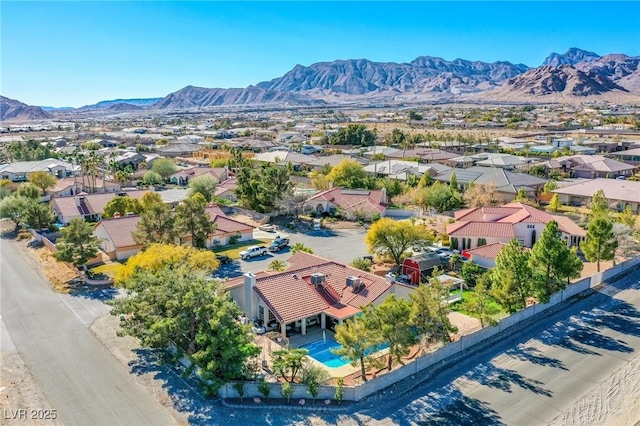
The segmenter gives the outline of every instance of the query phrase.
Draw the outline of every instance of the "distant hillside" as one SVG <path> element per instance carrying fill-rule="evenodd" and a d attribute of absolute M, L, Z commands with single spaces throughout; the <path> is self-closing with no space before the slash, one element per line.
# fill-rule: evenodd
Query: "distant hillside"
<path fill-rule="evenodd" d="M 587 51 L 577 48 L 569 48 L 564 54 L 552 53 L 543 61 L 542 66 L 550 66 L 557 67 L 561 65 L 575 65 L 579 63 L 593 61 L 599 59 L 599 55 L 593 52 Z"/>
<path fill-rule="evenodd" d="M 106 110 L 116 112 L 134 111 L 139 110 L 143 110 L 144 108 L 140 106 L 132 104 L 126 103 L 117 103 L 107 107 Z"/>
<path fill-rule="evenodd" d="M 105 109 L 117 104 L 126 104 L 141 107 L 147 107 L 154 104 L 163 98 L 138 98 L 136 99 L 120 99 L 101 101 L 95 104 L 83 106 L 78 109 L 83 110 L 88 110 Z"/>
<path fill-rule="evenodd" d="M 578 63 L 575 67 L 579 70 L 589 73 L 593 73 L 608 79 L 629 91 L 637 94 L 640 93 L 640 56 L 632 57 L 622 54 L 610 54 L 588 62 Z"/>
<path fill-rule="evenodd" d="M 44 111 L 41 107 L 35 106 L 30 106 L 16 100 L 0 96 L 0 120 L 13 120 L 18 121 L 35 120 L 48 119 L 52 117 L 52 115 Z"/>

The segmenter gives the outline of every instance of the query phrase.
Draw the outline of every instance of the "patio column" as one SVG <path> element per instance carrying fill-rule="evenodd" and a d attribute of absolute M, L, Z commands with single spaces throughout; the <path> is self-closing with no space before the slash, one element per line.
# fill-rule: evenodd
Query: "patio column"
<path fill-rule="evenodd" d="M 342 325 L 343 323 L 343 319 L 339 319 L 338 321 L 338 325 Z"/>
<path fill-rule="evenodd" d="M 323 311 L 321 314 L 321 329 L 325 329 L 326 327 L 326 315 Z"/>
<path fill-rule="evenodd" d="M 303 318 L 301 321 L 301 333 L 302 335 L 306 335 L 306 318 Z"/>
<path fill-rule="evenodd" d="M 262 317 L 264 327 L 266 328 L 269 324 L 269 312 L 270 312 L 268 308 L 264 308 L 266 309 L 263 309 L 263 319 Z"/>
<path fill-rule="evenodd" d="M 283 322 L 281 324 L 281 333 L 283 337 L 286 337 L 286 324 L 287 323 Z"/>

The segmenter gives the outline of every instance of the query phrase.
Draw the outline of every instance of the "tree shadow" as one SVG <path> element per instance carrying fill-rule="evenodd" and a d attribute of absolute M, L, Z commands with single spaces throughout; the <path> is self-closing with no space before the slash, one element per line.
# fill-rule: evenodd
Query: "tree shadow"
<path fill-rule="evenodd" d="M 633 352 L 633 348 L 629 347 L 624 341 L 615 339 L 601 334 L 600 330 L 592 327 L 585 327 L 570 331 L 567 335 L 568 338 L 572 339 L 581 344 L 590 346 L 611 351 L 615 351 L 627 353 Z"/>
<path fill-rule="evenodd" d="M 427 426 L 436 425 L 440 426 L 479 425 L 504 425 L 496 411 L 487 406 L 488 405 L 476 399 L 470 398 L 464 395 L 460 394 L 455 401 L 444 408 L 417 421 L 415 424 L 423 426 Z"/>
<path fill-rule="evenodd" d="M 538 349 L 530 346 L 524 346 L 521 344 L 512 349 L 508 350 L 504 353 L 520 361 L 527 361 L 537 365 L 545 366 L 562 369 L 563 370 L 568 370 L 562 361 L 542 355 Z"/>
<path fill-rule="evenodd" d="M 73 297 L 88 299 L 93 300 L 98 300 L 104 302 L 112 300 L 122 294 L 122 290 L 119 288 L 110 286 L 97 288 L 94 286 L 83 285 L 79 285 L 71 289 L 69 295 Z"/>
<path fill-rule="evenodd" d="M 468 374 L 464 375 L 465 378 L 475 381 L 482 385 L 503 391 L 508 393 L 512 393 L 512 385 L 516 385 L 526 390 L 549 397 L 553 396 L 552 392 L 540 386 L 544 383 L 537 380 L 526 377 L 516 371 L 504 368 L 497 367 L 491 363 L 479 365 Z"/>
<path fill-rule="evenodd" d="M 234 278 L 243 275 L 241 264 L 237 261 L 231 261 L 227 263 L 219 266 L 219 268 L 212 273 L 212 277 L 217 278 Z"/>

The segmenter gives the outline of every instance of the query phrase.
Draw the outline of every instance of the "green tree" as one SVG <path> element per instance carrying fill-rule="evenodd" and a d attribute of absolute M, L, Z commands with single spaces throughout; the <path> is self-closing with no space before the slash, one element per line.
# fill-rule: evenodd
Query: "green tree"
<path fill-rule="evenodd" d="M 533 270 L 533 278 L 532 283 L 538 300 L 544 303 L 548 302 L 552 294 L 564 288 L 566 279 L 579 276 L 583 264 L 578 264 L 574 258 L 578 256 L 567 247 L 565 240 L 562 239 L 562 234 L 556 221 L 551 221 L 545 227 L 540 238 L 534 245 L 531 251 L 530 263 Z"/>
<path fill-rule="evenodd" d="M 153 163 L 151 170 L 156 173 L 160 175 L 163 179 L 165 181 L 172 175 L 176 172 L 177 169 L 174 161 L 168 158 L 157 158 Z"/>
<path fill-rule="evenodd" d="M 367 272 L 371 272 L 372 262 L 371 260 L 359 257 L 354 259 L 353 259 L 350 265 L 356 268 Z"/>
<path fill-rule="evenodd" d="M 429 239 L 429 235 L 425 232 L 424 228 L 417 227 L 406 221 L 398 221 L 388 218 L 383 218 L 372 224 L 365 238 L 368 247 L 370 252 L 388 255 L 399 265 L 402 261 L 405 253 L 413 244 L 420 241 Z"/>
<path fill-rule="evenodd" d="M 633 230 L 636 226 L 638 219 L 638 215 L 633 212 L 631 205 L 626 205 L 624 209 L 618 216 L 617 222 L 618 222 L 627 226 Z"/>
<path fill-rule="evenodd" d="M 550 211 L 556 212 L 561 209 L 562 205 L 560 201 L 559 200 L 558 194 L 554 194 L 551 199 L 548 206 Z"/>
<path fill-rule="evenodd" d="M 152 170 L 148 170 L 144 175 L 142 181 L 145 185 L 159 185 L 165 182 L 164 181 L 164 180 L 160 174 Z"/>
<path fill-rule="evenodd" d="M 48 203 L 41 203 L 37 200 L 32 200 L 28 199 L 24 206 L 24 222 L 32 228 L 37 230 L 49 228 L 56 220 L 56 216 L 52 209 Z"/>
<path fill-rule="evenodd" d="M 411 305 L 407 300 L 397 298 L 392 294 L 385 299 L 384 302 L 375 308 L 372 315 L 368 318 L 369 321 L 368 326 L 377 333 L 382 341 L 389 343 L 388 370 L 391 371 L 394 358 L 402 364 L 401 357 L 408 355 L 411 346 L 416 343 L 416 338 L 411 329 L 410 324 L 406 319 L 410 317 L 411 311 Z"/>
<path fill-rule="evenodd" d="M 608 218 L 610 213 L 609 204 L 603 190 L 599 188 L 593 195 L 590 202 L 589 206 L 591 210 L 590 218 L 603 217 Z"/>
<path fill-rule="evenodd" d="M 613 260 L 618 244 L 618 242 L 613 233 L 613 226 L 612 222 L 602 217 L 597 217 L 589 223 L 586 239 L 580 246 L 586 258 L 591 262 L 597 262 L 597 271 L 600 272 L 600 261 Z"/>
<path fill-rule="evenodd" d="M 126 296 L 111 301 L 113 315 L 126 315 L 128 320 L 121 322 L 122 331 L 138 339 L 145 347 L 164 348 L 174 342 L 192 362 L 200 367 L 203 379 L 211 384 L 210 391 L 215 391 L 226 382 L 243 378 L 248 360 L 254 358 L 261 351 L 252 342 L 249 326 L 241 324 L 237 319 L 242 313 L 217 281 L 208 279 L 205 272 L 195 271 L 185 265 L 175 267 L 167 266 L 154 270 L 139 268 L 123 283 L 127 291 Z"/>
<path fill-rule="evenodd" d="M 541 164 L 537 164 L 539 165 L 534 165 L 527 171 L 530 175 L 542 178 L 547 178 L 548 174 L 547 170 L 545 166 Z"/>
<path fill-rule="evenodd" d="M 11 195 L 17 191 L 17 185 L 10 180 L 8 179 L 3 179 L 1 180 L 0 181 L 0 200 L 10 196 Z"/>
<path fill-rule="evenodd" d="M 137 199 L 132 197 L 126 196 L 117 196 L 108 202 L 105 206 L 102 218 L 113 218 L 117 212 L 123 216 L 127 213 L 140 214 L 143 209 L 142 203 Z"/>
<path fill-rule="evenodd" d="M 363 166 L 355 161 L 350 159 L 346 159 L 331 169 L 331 171 L 327 176 L 327 180 L 333 183 L 335 187 L 340 187 L 352 189 L 359 189 L 364 188 L 371 189 L 375 188 L 375 181 L 369 177 Z"/>
<path fill-rule="evenodd" d="M 361 379 L 366 382 L 366 366 L 371 361 L 370 354 L 380 342 L 379 339 L 372 329 L 367 326 L 368 318 L 371 314 L 371 308 L 364 308 L 361 317 L 348 320 L 344 322 L 336 327 L 335 339 L 341 346 L 336 349 L 330 349 L 335 354 L 344 357 L 354 366 L 359 363 L 360 365 Z"/>
<path fill-rule="evenodd" d="M 294 391 L 294 390 L 290 382 L 284 382 L 286 383 L 282 383 L 280 392 L 283 397 L 287 399 L 287 404 L 291 403 L 290 402 L 291 396 L 293 395 Z"/>
<path fill-rule="evenodd" d="M 410 294 L 411 303 L 409 319 L 409 324 L 414 327 L 421 337 L 425 348 L 429 341 L 433 340 L 447 342 L 451 341 L 450 333 L 455 333 L 458 329 L 450 323 L 448 316 L 450 311 L 449 306 L 445 302 L 449 295 L 449 288 L 438 277 L 441 271 L 436 267 L 427 283 L 421 283 L 412 294 Z"/>
<path fill-rule="evenodd" d="M 133 233 L 133 237 L 135 242 L 146 246 L 153 243 L 172 244 L 176 242 L 177 234 L 175 227 L 175 218 L 169 206 L 163 203 L 162 199 L 159 194 L 150 192 L 143 195 L 141 202 L 143 210 L 141 211 L 140 218 L 135 231 Z"/>
<path fill-rule="evenodd" d="M 98 252 L 99 242 L 98 238 L 93 235 L 93 225 L 90 224 L 79 218 L 75 218 L 70 221 L 69 225 L 61 230 L 61 235 L 56 244 L 58 251 L 55 256 L 59 260 L 71 263 L 77 267 L 85 266 L 88 261 L 96 256 Z"/>
<path fill-rule="evenodd" d="M 310 253 L 308 254 L 313 254 L 313 250 L 311 248 L 306 246 L 302 243 L 299 243 L 299 242 L 294 244 L 291 248 L 291 253 L 294 254 L 300 251 L 303 252 Z"/>
<path fill-rule="evenodd" d="M 475 288 L 475 299 L 468 299 L 462 302 L 463 309 L 479 319 L 482 327 L 488 326 L 495 326 L 497 323 L 493 316 L 500 312 L 492 300 L 489 289 L 490 284 L 489 276 L 485 274 L 480 279 Z"/>
<path fill-rule="evenodd" d="M 363 125 L 349 124 L 347 127 L 339 129 L 335 134 L 331 135 L 328 139 L 328 143 L 334 145 L 351 145 L 370 146 L 374 145 L 376 139 L 376 135 L 375 131 L 370 131 Z"/>
<path fill-rule="evenodd" d="M 245 392 L 245 386 L 244 388 L 245 383 L 242 381 L 236 381 L 238 382 L 234 382 L 233 387 L 235 389 L 239 396 L 242 404 L 243 400 Z"/>
<path fill-rule="evenodd" d="M 268 267 L 268 269 L 273 271 L 280 272 L 284 271 L 286 268 L 286 263 L 282 260 L 278 259 L 274 259 L 276 260 L 271 261 Z"/>
<path fill-rule="evenodd" d="M 258 390 L 267 400 L 269 399 L 270 391 L 270 384 L 263 379 L 258 383 Z"/>
<path fill-rule="evenodd" d="M 525 189 L 523 188 L 519 188 L 517 191 L 515 199 L 515 201 L 520 202 L 530 201 L 527 193 Z"/>
<path fill-rule="evenodd" d="M 442 184 L 439 182 L 435 182 L 434 184 L 423 189 L 420 200 L 422 205 L 427 208 L 431 207 L 436 209 L 439 212 L 443 212 L 456 209 L 462 205 L 462 199 L 459 193 L 447 185 Z"/>
<path fill-rule="evenodd" d="M 193 196 L 185 200 L 176 207 L 175 220 L 175 225 L 177 233 L 182 236 L 190 235 L 193 247 L 205 247 L 206 241 L 209 235 L 215 230 L 215 226 L 206 210 L 207 202 L 201 194 L 197 193 Z"/>
<path fill-rule="evenodd" d="M 531 252 L 527 249 L 517 240 L 513 239 L 507 245 L 503 246 L 496 257 L 496 265 L 489 274 L 491 283 L 491 293 L 496 301 L 506 308 L 509 313 L 513 313 L 525 307 L 527 298 L 533 295 L 532 279 L 533 271 L 530 265 Z"/>
<path fill-rule="evenodd" d="M 338 405 L 341 405 L 344 395 L 344 390 L 343 392 L 344 384 L 344 378 L 342 377 L 338 377 L 337 380 L 337 384 L 335 388 L 335 391 L 334 398 L 338 403 Z"/>
<path fill-rule="evenodd" d="M 33 200 L 39 200 L 41 196 L 41 192 L 39 188 L 29 182 L 20 185 L 16 193 L 17 196 L 21 196 Z"/>
<path fill-rule="evenodd" d="M 26 206 L 29 200 L 29 199 L 21 196 L 13 195 L 0 200 L 0 218 L 9 218 L 15 225 L 14 233 L 17 231 L 23 221 L 25 216 Z"/>
<path fill-rule="evenodd" d="M 294 382 L 300 373 L 301 373 L 307 358 L 308 350 L 301 348 L 296 349 L 285 349 L 277 350 L 272 352 L 273 367 L 275 374 L 283 378 L 287 382 Z"/>
<path fill-rule="evenodd" d="M 218 182 L 216 178 L 208 174 L 203 174 L 192 179 L 189 183 L 189 190 L 188 194 L 190 198 L 197 193 L 200 193 L 205 199 L 208 202 L 212 201 Z"/>
<path fill-rule="evenodd" d="M 487 269 L 481 266 L 470 261 L 468 261 L 462 264 L 461 271 L 461 277 L 469 288 L 474 288 L 480 276 L 486 273 Z"/>
<path fill-rule="evenodd" d="M 450 181 L 449 184 L 450 188 L 454 191 L 458 191 L 459 187 L 458 189 L 457 177 L 455 172 L 453 172 L 450 177 Z"/>
<path fill-rule="evenodd" d="M 28 177 L 28 181 L 37 187 L 41 189 L 42 195 L 46 195 L 46 190 L 56 185 L 57 179 L 49 173 L 42 171 L 31 173 Z"/>
<path fill-rule="evenodd" d="M 289 179 L 289 172 L 287 168 L 269 164 L 263 164 L 260 168 L 243 167 L 238 174 L 238 185 L 236 192 L 239 199 L 245 206 L 262 213 L 275 211 L 278 200 L 282 198 L 284 194 L 288 192 L 292 185 Z"/>

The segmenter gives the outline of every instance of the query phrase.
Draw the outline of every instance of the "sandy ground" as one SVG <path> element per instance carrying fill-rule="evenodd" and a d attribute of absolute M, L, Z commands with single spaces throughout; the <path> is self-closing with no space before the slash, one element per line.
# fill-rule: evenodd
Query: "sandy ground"
<path fill-rule="evenodd" d="M 43 419 L 33 420 L 32 415 L 37 414 L 39 410 L 50 410 L 54 409 L 43 395 L 33 377 L 26 367 L 20 356 L 16 353 L 1 352 L 0 357 L 1 371 L 0 380 L 0 409 L 2 413 L 0 420 L 1 425 L 35 424 L 42 425 L 61 425 L 60 421 L 53 419 Z M 51 410 L 49 417 L 56 417 Z M 22 412 L 26 417 L 21 418 Z M 27 410 L 23 412 L 19 410 Z"/>

